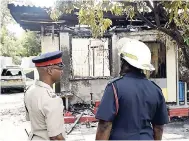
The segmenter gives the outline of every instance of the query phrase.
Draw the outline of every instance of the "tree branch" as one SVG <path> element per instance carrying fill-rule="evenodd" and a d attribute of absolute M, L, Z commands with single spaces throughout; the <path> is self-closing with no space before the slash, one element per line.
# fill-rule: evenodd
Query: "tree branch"
<path fill-rule="evenodd" d="M 128 4 L 134 7 L 134 10 L 138 18 L 139 18 L 145 22 L 147 23 L 147 25 L 160 31 L 168 35 L 173 38 L 176 42 L 179 48 L 181 48 L 184 55 L 185 61 L 185 66 L 189 67 L 189 49 L 184 40 L 175 23 L 174 22 L 174 21 L 169 24 L 169 29 L 164 27 L 161 27 L 160 22 L 160 18 L 162 18 L 167 21 L 169 21 L 169 16 L 161 3 L 155 2 L 153 10 L 155 15 L 155 19 L 156 25 L 154 25 L 151 21 L 144 17 L 144 15 L 139 12 L 137 8 L 137 3 L 131 2 Z M 151 4 L 147 2 L 147 6 L 152 10 Z M 124 3 L 123 1 L 122 3 Z"/>
<path fill-rule="evenodd" d="M 161 27 L 156 28 L 160 31 L 161 31 L 166 34 L 172 37 L 173 37 L 173 31 L 169 29 L 162 27 Z"/>
<path fill-rule="evenodd" d="M 153 1 L 154 7 L 154 11 L 155 19 L 157 27 L 160 27 L 160 21 L 158 8 L 157 3 L 157 1 Z"/>
<path fill-rule="evenodd" d="M 162 15 L 162 19 L 163 18 L 167 21 L 169 21 L 168 15 L 162 4 L 163 3 L 159 3 L 157 11 L 158 10 L 161 17 Z"/>
<path fill-rule="evenodd" d="M 158 30 L 161 31 L 166 34 L 173 38 L 176 42 L 179 48 L 181 48 L 182 51 L 184 56 L 185 61 L 184 63 L 184 67 L 185 65 L 188 69 L 189 63 L 189 49 L 185 42 L 184 41 L 183 37 L 182 36 L 178 30 L 174 30 L 174 29 L 171 30 L 166 28 L 160 27 L 159 26 Z"/>
<path fill-rule="evenodd" d="M 154 10 L 154 8 L 151 4 L 149 0 L 147 1 L 143 1 L 147 3 L 146 4 L 153 12 Z"/>
<path fill-rule="evenodd" d="M 153 28 L 157 28 L 157 26 L 151 23 L 148 19 L 143 16 L 145 15 L 143 15 L 138 11 L 137 6 L 137 5 L 133 3 L 133 5 L 132 5 L 134 8 L 134 10 L 138 17 L 139 18 L 148 24 L 148 26 L 152 27 Z"/>

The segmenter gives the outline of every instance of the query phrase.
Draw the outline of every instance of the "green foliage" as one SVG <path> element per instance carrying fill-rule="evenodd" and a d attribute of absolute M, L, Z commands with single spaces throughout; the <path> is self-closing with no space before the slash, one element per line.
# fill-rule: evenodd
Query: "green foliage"
<path fill-rule="evenodd" d="M 104 17 L 104 12 L 111 11 L 111 13 L 117 16 L 121 16 L 121 15 L 125 14 L 132 19 L 135 15 L 134 7 L 129 3 L 134 2 L 138 3 L 137 4 L 138 9 L 145 11 L 147 9 L 143 7 L 145 7 L 144 2 L 137 1 L 131 0 L 116 2 L 114 2 L 107 0 L 98 1 L 94 0 L 87 0 L 89 1 L 83 0 L 78 0 L 70 1 L 58 0 L 55 2 L 55 6 L 52 10 L 50 15 L 52 19 L 57 20 L 58 20 L 59 16 L 64 13 L 71 13 L 74 9 L 79 9 L 78 17 L 79 23 L 83 25 L 87 25 L 91 28 L 92 32 L 92 36 L 96 38 L 99 37 L 103 36 L 103 35 L 112 24 L 112 21 L 109 19 Z"/>
<path fill-rule="evenodd" d="M 24 33 L 21 38 L 17 39 L 13 32 L 7 30 L 7 28 L 6 28 L 8 24 L 14 24 L 15 22 L 12 17 L 11 18 L 10 12 L 7 7 L 7 5 L 10 1 L 14 1 L 12 0 L 1 0 L 1 2 L 0 9 L 1 7 L 0 16 L 1 21 L 0 38 L 0 55 L 2 56 L 13 57 L 13 59 L 16 63 L 20 62 L 20 59 L 17 58 L 20 58 L 15 56 L 33 56 L 38 55 L 41 51 L 40 39 L 38 35 L 34 32 L 29 31 Z M 23 3 L 30 3 L 30 1 L 27 1 L 23 0 Z"/>
<path fill-rule="evenodd" d="M 96 5 L 95 8 L 91 6 L 86 9 L 85 8 L 81 8 L 79 12 L 79 23 L 81 23 L 81 24 L 90 26 L 93 32 L 92 31 L 92 35 L 95 37 L 98 37 L 99 35 L 102 36 L 107 29 L 112 23 L 110 19 L 103 18 L 103 11 L 100 7 L 100 5 Z"/>
<path fill-rule="evenodd" d="M 4 27 L 2 27 L 1 32 L 1 44 L 0 48 L 1 50 L 0 55 L 3 56 L 13 57 L 14 56 L 33 56 L 38 55 L 41 50 L 40 39 L 36 33 L 34 32 L 29 31 L 24 33 L 20 39 L 16 38 L 15 35 L 10 32 Z"/>
<path fill-rule="evenodd" d="M 179 29 L 182 30 L 182 34 L 184 38 L 184 42 L 188 45 L 189 45 L 189 11 L 188 6 L 189 8 L 189 2 L 187 1 L 178 0 L 176 1 L 168 1 L 162 2 L 162 3 L 166 9 L 166 10 L 169 15 L 169 24 L 171 24 L 171 22 L 174 22 Z"/>
<path fill-rule="evenodd" d="M 187 45 L 188 47 L 189 45 L 189 37 L 185 37 L 184 40 L 184 41 Z"/>
<path fill-rule="evenodd" d="M 0 12 L 0 23 L 1 27 L 2 27 L 8 24 L 9 23 L 13 23 L 14 22 L 7 7 L 8 3 L 13 0 L 1 0 L 0 7 L 1 11 Z"/>
<path fill-rule="evenodd" d="M 188 39 L 189 34 L 189 12 L 188 8 L 189 6 L 189 2 L 187 1 L 178 0 L 168 1 L 149 1 L 151 0 L 144 1 L 132 0 L 118 1 L 102 0 L 101 1 L 93 0 L 84 1 L 80 0 L 76 0 L 67 2 L 63 0 L 58 0 L 55 4 L 55 6 L 51 12 L 51 18 L 57 20 L 59 16 L 63 13 L 71 13 L 71 12 L 74 8 L 79 9 L 78 17 L 79 21 L 80 24 L 84 24 L 90 26 L 92 30 L 92 33 L 94 37 L 102 36 L 103 34 L 112 24 L 111 20 L 104 17 L 103 12 L 111 11 L 113 15 L 121 15 L 125 14 L 126 15 L 132 19 L 136 14 L 136 12 L 138 12 L 142 15 L 146 12 L 147 12 L 152 8 L 154 8 L 154 4 L 158 7 L 162 7 L 166 12 L 165 14 L 168 18 L 168 23 L 166 27 L 166 28 L 171 29 L 172 29 L 171 24 L 173 21 L 179 29 L 183 31 L 181 33 L 185 39 Z M 157 9 L 159 13 L 158 12 L 160 18 L 162 13 L 160 13 L 159 9 Z M 151 5 L 152 7 L 149 6 Z M 58 14 L 55 13 L 60 13 Z"/>
<path fill-rule="evenodd" d="M 27 31 L 27 33 L 26 31 L 20 41 L 21 43 L 22 48 L 21 52 L 22 51 L 20 55 L 23 56 L 27 56 L 27 57 L 31 56 L 35 56 L 39 54 L 41 51 L 41 47 L 39 34 L 38 36 L 37 33 L 31 31 Z"/>
<path fill-rule="evenodd" d="M 14 35 L 9 32 L 8 31 L 4 25 L 1 29 L 1 46 L 0 44 L 1 51 L 1 55 L 4 56 L 15 56 L 16 54 L 16 49 L 17 51 L 16 45 L 18 44 L 16 39 Z"/>
<path fill-rule="evenodd" d="M 63 13 L 71 13 L 74 9 L 80 9 L 78 15 L 80 25 L 81 24 L 90 26 L 92 30 L 92 34 L 95 38 L 99 36 L 102 36 L 107 29 L 109 27 L 112 25 L 112 21 L 109 19 L 103 17 L 103 11 L 108 10 L 109 7 L 114 6 L 113 10 L 111 11 L 118 15 L 121 15 L 121 10 L 118 6 L 114 5 L 108 5 L 108 3 L 105 4 L 100 2 L 96 4 L 94 0 L 82 1 L 83 0 L 77 1 L 59 1 L 59 0 L 55 3 L 56 7 L 51 11 L 51 16 L 54 20 L 58 20 L 59 16 Z"/>

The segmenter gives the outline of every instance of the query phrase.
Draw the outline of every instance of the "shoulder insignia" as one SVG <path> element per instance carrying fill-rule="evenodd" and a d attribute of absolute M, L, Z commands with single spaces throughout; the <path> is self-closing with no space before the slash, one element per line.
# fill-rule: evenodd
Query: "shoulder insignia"
<path fill-rule="evenodd" d="M 162 91 L 161 87 L 160 87 L 153 81 L 151 81 L 152 83 Z"/>
<path fill-rule="evenodd" d="M 123 78 L 123 76 L 118 76 L 120 77 L 117 77 L 109 81 L 108 84 L 111 84 Z"/>
<path fill-rule="evenodd" d="M 29 114 L 28 108 L 27 110 L 25 99 L 26 93 L 29 89 L 32 85 L 33 86 L 33 85 L 34 84 L 30 85 L 29 86 L 25 88 L 24 93 L 24 104 L 26 112 L 26 120 L 29 121 L 29 117 L 28 112 Z"/>
<path fill-rule="evenodd" d="M 33 87 L 33 83 L 31 86 L 30 84 L 27 88 L 26 86 L 24 92 L 25 94 L 29 89 L 32 85 Z"/>
<path fill-rule="evenodd" d="M 24 96 L 25 96 L 27 91 L 32 87 L 30 86 L 34 86 L 32 85 L 34 84 L 30 85 L 29 86 L 25 88 L 24 92 Z"/>
<path fill-rule="evenodd" d="M 55 98 L 56 96 L 56 94 L 55 93 L 48 90 L 47 91 L 48 94 L 51 98 Z"/>

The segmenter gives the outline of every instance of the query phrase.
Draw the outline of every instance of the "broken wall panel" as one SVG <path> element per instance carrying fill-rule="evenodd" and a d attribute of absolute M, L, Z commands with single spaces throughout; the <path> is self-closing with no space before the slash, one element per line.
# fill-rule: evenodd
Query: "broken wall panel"
<path fill-rule="evenodd" d="M 72 55 L 73 73 L 73 78 L 92 77 L 101 77 L 110 76 L 109 57 L 109 50 L 108 39 L 102 40 L 101 41 L 100 39 L 100 44 L 96 42 L 99 42 L 99 40 L 97 40 L 86 38 L 72 38 Z"/>
<path fill-rule="evenodd" d="M 110 75 L 110 70 L 109 63 L 110 65 L 109 49 L 112 45 L 108 45 L 109 41 L 105 44 L 106 47 L 101 47 L 97 49 L 95 55 L 99 55 L 99 59 L 98 56 L 95 62 L 95 63 L 100 65 L 98 66 L 102 68 L 103 68 L 103 60 L 100 60 L 103 58 L 103 54 L 106 58 L 105 60 L 104 58 L 104 70 L 104 77 L 100 77 L 103 76 L 103 71 L 99 68 L 95 71 L 99 72 L 95 74 L 100 75 L 102 76 L 91 77 L 93 72 L 92 71 L 88 72 L 89 68 L 88 62 L 90 64 L 90 68 L 93 68 L 92 64 L 93 62 L 92 57 L 94 56 L 89 56 L 89 52 L 91 55 L 91 51 L 88 45 L 88 42 L 86 38 L 81 39 L 83 40 L 78 41 L 70 35 L 67 33 L 60 33 L 60 48 L 63 52 L 63 59 L 65 64 L 64 75 L 61 81 L 61 90 L 62 94 L 72 93 L 80 97 L 86 101 L 88 103 L 90 103 L 91 98 L 90 93 L 93 93 L 93 101 L 100 100 L 107 84 L 112 78 Z M 81 100 L 74 96 L 70 99 L 70 103 L 72 103 L 81 102 Z M 108 77 L 105 76 L 106 72 Z M 104 52 L 101 51 L 104 48 Z M 114 67 L 119 67 L 115 65 Z M 75 42 L 71 41 L 75 40 Z"/>
<path fill-rule="evenodd" d="M 112 57 L 112 69 L 111 76 L 115 77 L 118 76 L 119 76 L 120 68 L 120 59 L 118 55 L 117 44 L 117 40 L 118 42 L 121 32 L 120 34 L 116 34 L 118 35 L 114 34 L 112 36 L 112 43 L 111 41 L 112 45 L 112 55 L 111 53 Z"/>
<path fill-rule="evenodd" d="M 91 98 L 89 93 L 93 93 L 93 101 L 101 100 L 105 87 L 110 80 L 115 77 L 119 76 L 120 60 L 118 56 L 117 51 L 116 43 L 119 38 L 124 37 L 135 38 L 144 42 L 149 42 L 147 41 L 154 42 L 161 40 L 166 47 L 166 56 L 167 74 L 170 74 L 164 79 L 158 79 L 158 83 L 162 84 L 165 82 L 167 83 L 166 88 L 163 89 L 163 93 L 164 93 L 168 96 L 167 100 L 168 102 L 176 100 L 176 82 L 175 77 L 171 77 L 176 75 L 176 69 L 174 69 L 176 61 L 175 58 L 175 45 L 172 45 L 171 41 L 167 37 L 162 34 L 162 38 L 159 38 L 159 34 L 155 31 L 141 31 L 143 32 L 113 34 L 111 41 L 112 42 L 108 41 L 111 45 L 109 43 L 108 52 L 105 46 L 104 48 L 104 55 L 102 51 L 103 47 L 102 46 L 97 49 L 95 53 L 96 59 L 96 63 L 99 64 L 99 68 L 96 70 L 99 70 L 98 75 L 103 73 L 102 69 L 103 65 L 102 56 L 108 56 L 109 59 L 103 63 L 107 66 L 106 68 L 104 64 L 104 74 L 106 69 L 111 70 L 110 73 L 111 75 L 108 77 L 87 77 L 89 76 L 93 76 L 93 61 L 92 56 L 88 58 L 92 53 L 89 47 L 88 41 L 83 41 L 80 46 L 77 42 L 73 47 L 72 38 L 68 33 L 60 33 L 60 49 L 64 52 L 63 59 L 66 66 L 64 70 L 64 75 L 61 82 L 61 90 L 63 93 L 72 92 L 85 100 L 89 103 Z M 70 102 L 72 103 L 80 101 L 77 97 L 73 97 Z M 48 43 L 51 38 L 45 38 L 44 42 Z M 80 65 L 85 65 L 85 69 L 79 66 L 78 62 L 83 63 Z M 74 73 L 75 75 L 81 77 L 78 79 L 74 78 Z M 76 52 L 81 50 L 85 52 L 78 53 Z M 80 73 L 76 74 L 76 73 L 80 68 Z M 107 51 L 107 55 L 105 55 L 105 51 Z M 88 57 L 87 60 L 83 58 Z M 79 59 L 76 57 L 81 57 Z M 154 66 L 157 68 L 157 65 Z M 81 46 L 81 48 L 78 47 Z M 50 48 L 45 48 L 48 49 Z"/>
<path fill-rule="evenodd" d="M 106 79 L 95 79 L 91 80 L 83 80 L 75 81 L 71 81 L 71 87 L 72 91 L 84 100 L 85 102 L 90 103 L 91 98 L 90 93 L 93 93 L 93 102 L 98 101 L 100 101 L 103 95 L 105 88 L 107 84 L 110 80 Z M 81 100 L 76 97 L 73 97 L 70 102 L 71 104 L 79 102 L 83 102 Z"/>
<path fill-rule="evenodd" d="M 71 38 L 69 34 L 70 33 L 60 33 L 60 50 L 63 51 L 63 55 L 62 56 L 63 62 L 65 65 L 64 69 L 62 70 L 64 71 L 61 81 L 61 93 L 62 91 L 65 95 L 66 94 L 70 93 L 71 89 L 70 90 L 70 85 L 71 85 L 69 80 L 71 77 L 71 60 L 70 55 L 71 57 L 70 51 L 71 53 L 70 48 L 71 44 L 70 42 L 70 38 Z"/>
<path fill-rule="evenodd" d="M 89 51 L 92 52 L 93 55 L 91 59 L 93 63 L 92 67 L 94 68 L 93 71 L 93 75 L 91 76 L 96 77 L 103 77 L 110 76 L 109 61 L 110 61 L 109 58 L 109 52 L 108 39 L 104 39 L 105 40 L 101 41 L 101 44 L 99 45 L 95 45 L 95 46 L 91 44 L 89 44 Z"/>
<path fill-rule="evenodd" d="M 89 68 L 88 64 L 89 66 L 89 61 L 88 56 L 89 58 L 88 49 L 88 43 L 87 39 L 84 39 L 72 38 L 72 54 L 71 52 L 72 56 L 71 55 L 72 59 L 72 63 L 71 61 L 73 68 L 72 67 L 73 71 L 73 76 L 76 77 L 87 77 L 89 74 Z"/>

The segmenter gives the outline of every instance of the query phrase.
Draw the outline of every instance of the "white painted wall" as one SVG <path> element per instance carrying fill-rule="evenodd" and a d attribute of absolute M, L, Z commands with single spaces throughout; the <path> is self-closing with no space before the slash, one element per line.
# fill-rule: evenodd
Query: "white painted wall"
<path fill-rule="evenodd" d="M 35 65 L 32 61 L 32 59 L 36 56 L 32 56 L 28 57 L 24 57 L 22 58 L 21 67 L 24 68 L 35 68 Z"/>
<path fill-rule="evenodd" d="M 119 76 L 120 68 L 120 60 L 118 55 L 117 42 L 119 39 L 119 37 L 120 33 L 119 35 L 113 34 L 112 39 L 112 62 L 113 68 L 112 69 L 112 73 L 111 73 L 113 77 L 115 77 Z"/>
<path fill-rule="evenodd" d="M 1 68 L 6 66 L 10 66 L 13 65 L 12 57 L 8 57 L 0 56 L 0 62 Z"/>
<path fill-rule="evenodd" d="M 176 95 L 177 91 L 176 82 L 177 78 L 176 80 L 176 44 L 175 46 L 174 41 L 172 41 L 170 37 L 166 36 L 166 55 L 167 53 L 166 57 L 167 73 L 167 90 L 168 98 L 168 102 L 176 102 Z"/>
<path fill-rule="evenodd" d="M 54 51 L 58 51 L 59 49 L 59 37 L 56 37 L 55 35 L 54 40 L 52 40 L 52 36 L 43 36 L 41 39 L 42 53 L 50 52 Z"/>
<path fill-rule="evenodd" d="M 54 36 L 54 40 L 52 40 L 52 36 L 45 36 L 41 37 L 41 49 L 42 47 L 41 53 L 45 53 L 49 52 L 58 51 L 59 49 L 59 37 Z M 55 83 L 53 86 L 54 92 L 55 90 Z"/>

